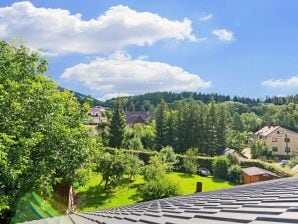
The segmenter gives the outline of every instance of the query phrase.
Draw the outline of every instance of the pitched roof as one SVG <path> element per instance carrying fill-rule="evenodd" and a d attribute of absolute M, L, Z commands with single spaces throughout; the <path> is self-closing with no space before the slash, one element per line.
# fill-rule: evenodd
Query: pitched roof
<path fill-rule="evenodd" d="M 264 169 L 257 167 L 248 167 L 250 168 L 246 168 L 242 169 L 242 171 L 251 176 L 261 175 L 263 174 L 267 174 L 278 177 L 278 175 L 274 173 Z"/>
<path fill-rule="evenodd" d="M 298 177 L 294 177 L 270 181 L 266 181 L 253 184 L 239 186 L 224 190 L 220 190 L 194 194 L 186 196 L 173 197 L 169 198 L 140 203 L 133 205 L 108 209 L 94 212 L 79 213 L 61 217 L 61 219 L 65 219 L 61 223 L 90 224 L 100 223 L 113 224 L 147 223 L 156 224 L 162 223 L 173 224 L 216 224 L 239 223 L 261 224 L 294 223 L 298 223 Z M 28 223 L 59 223 L 53 219 L 42 220 Z"/>
<path fill-rule="evenodd" d="M 254 134 L 265 137 L 266 136 L 267 136 L 273 132 L 274 131 L 278 129 L 279 127 L 280 129 L 280 126 L 268 125 L 269 126 L 265 126 L 261 129 L 259 130 Z"/>
<path fill-rule="evenodd" d="M 130 112 L 126 112 L 126 119 L 127 123 L 134 123 L 141 120 L 144 122 L 148 122 L 149 117 L 153 117 L 154 116 L 153 112 L 148 112 L 150 111 L 145 112 L 141 111 L 128 111 Z"/>

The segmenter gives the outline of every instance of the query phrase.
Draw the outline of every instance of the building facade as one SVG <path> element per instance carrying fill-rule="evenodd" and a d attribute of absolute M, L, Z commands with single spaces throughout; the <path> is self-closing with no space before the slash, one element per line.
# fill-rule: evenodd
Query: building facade
<path fill-rule="evenodd" d="M 107 117 L 105 115 L 106 108 L 102 107 L 93 107 L 95 108 L 90 108 L 89 113 L 88 111 L 88 115 L 89 115 L 91 119 L 90 118 L 89 124 L 93 124 L 95 125 L 101 123 L 106 123 L 107 121 Z"/>
<path fill-rule="evenodd" d="M 261 129 L 255 133 L 258 138 L 264 140 L 272 152 L 273 155 L 282 156 L 286 157 L 287 156 L 297 156 L 298 154 L 298 133 L 279 126 L 270 125 L 272 126 L 266 126 Z"/>

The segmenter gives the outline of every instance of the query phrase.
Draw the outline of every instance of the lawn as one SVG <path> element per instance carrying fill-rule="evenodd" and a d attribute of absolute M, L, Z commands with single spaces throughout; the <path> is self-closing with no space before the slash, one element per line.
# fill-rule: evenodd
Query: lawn
<path fill-rule="evenodd" d="M 94 174 L 90 179 L 85 186 L 82 186 L 75 190 L 79 193 L 81 200 L 80 207 L 80 211 L 89 211 L 126 205 L 133 204 L 141 201 L 137 194 L 137 190 L 144 182 L 142 176 L 138 176 L 135 181 L 127 185 L 122 185 L 115 188 L 111 191 L 106 191 L 100 183 L 101 179 L 100 175 Z M 179 185 L 181 190 L 182 195 L 194 193 L 196 186 L 196 182 L 203 182 L 203 191 L 208 191 L 232 187 L 236 184 L 223 180 L 211 177 L 203 177 L 196 175 L 187 175 L 182 173 L 172 172 L 167 174 L 168 178 Z"/>

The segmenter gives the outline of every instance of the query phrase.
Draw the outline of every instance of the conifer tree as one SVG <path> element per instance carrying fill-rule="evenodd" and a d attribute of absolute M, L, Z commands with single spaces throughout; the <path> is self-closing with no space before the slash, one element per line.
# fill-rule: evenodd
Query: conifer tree
<path fill-rule="evenodd" d="M 167 107 L 166 103 L 162 98 L 160 104 L 157 108 L 156 113 L 156 146 L 159 151 L 162 147 L 166 146 L 166 113 Z"/>
<path fill-rule="evenodd" d="M 109 145 L 112 147 L 120 148 L 122 145 L 122 144 L 124 137 L 124 129 L 126 125 L 125 118 L 125 116 L 123 112 L 122 107 L 120 100 L 121 99 L 117 99 L 115 102 L 114 109 L 112 114 L 112 118 L 110 124 L 110 134 Z"/>

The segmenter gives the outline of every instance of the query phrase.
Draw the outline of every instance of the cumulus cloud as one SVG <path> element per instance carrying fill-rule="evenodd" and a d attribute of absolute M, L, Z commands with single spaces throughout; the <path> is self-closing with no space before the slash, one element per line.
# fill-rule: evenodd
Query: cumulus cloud
<path fill-rule="evenodd" d="M 61 76 L 62 79 L 73 81 L 79 81 L 93 91 L 106 96 L 101 98 L 106 98 L 120 94 L 131 95 L 159 91 L 173 91 L 177 92 L 184 91 L 195 91 L 207 88 L 211 86 L 211 81 L 205 81 L 197 75 L 188 72 L 179 67 L 159 62 L 154 62 L 137 59 L 132 59 L 129 55 L 122 52 L 119 52 L 108 58 L 99 58 L 94 60 L 87 64 L 82 63 L 66 69 Z"/>
<path fill-rule="evenodd" d="M 211 19 L 212 19 L 213 15 L 211 14 L 209 14 L 205 16 L 199 18 L 199 20 L 205 22 Z"/>
<path fill-rule="evenodd" d="M 273 79 L 267 80 L 262 82 L 262 85 L 265 86 L 273 88 L 287 87 L 292 88 L 298 87 L 298 75 L 296 76 L 294 76 L 287 79 Z"/>
<path fill-rule="evenodd" d="M 185 17 L 183 21 L 170 20 L 153 13 L 147 12 L 139 12 L 122 5 L 115 6 L 110 8 L 104 13 L 98 17 L 87 20 L 83 20 L 80 14 L 72 14 L 67 10 L 56 8 L 39 8 L 27 1 L 15 3 L 8 7 L 4 7 L 0 8 L 0 38 L 8 40 L 14 37 L 21 37 L 31 47 L 35 49 L 41 48 L 49 54 L 74 53 L 95 54 L 100 53 L 104 53 L 121 49 L 129 45 L 136 45 L 138 46 L 149 45 L 161 40 L 171 38 L 179 40 L 187 39 L 195 42 L 196 38 L 192 33 L 191 21 Z"/>
<path fill-rule="evenodd" d="M 235 40 L 234 35 L 232 31 L 229 31 L 225 29 L 215 29 L 214 31 L 213 29 L 213 34 L 217 36 L 219 40 L 229 42 Z"/>

